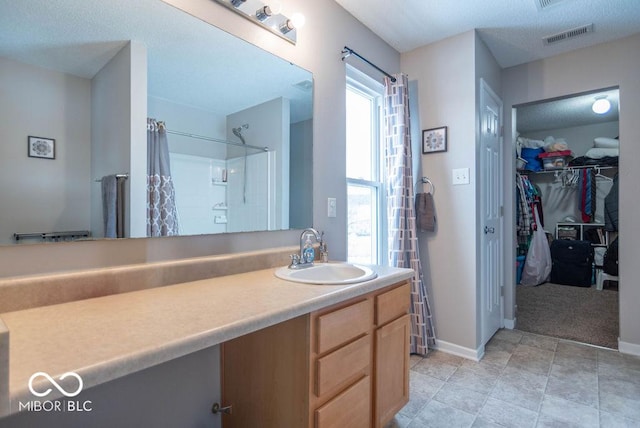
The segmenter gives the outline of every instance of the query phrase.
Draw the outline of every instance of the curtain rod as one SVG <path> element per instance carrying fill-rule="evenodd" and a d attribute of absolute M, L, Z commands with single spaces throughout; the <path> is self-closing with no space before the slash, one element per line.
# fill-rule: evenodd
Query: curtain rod
<path fill-rule="evenodd" d="M 269 151 L 268 147 L 264 147 L 254 146 L 246 144 L 237 143 L 220 139 L 199 135 L 178 131 L 166 129 L 167 134 L 171 134 L 183 136 L 208 141 L 216 142 L 229 145 L 254 149 L 262 151 Z"/>
<path fill-rule="evenodd" d="M 121 174 L 115 174 L 116 179 L 127 179 L 129 178 L 129 174 L 127 173 L 123 173 Z M 100 182 L 103 180 L 101 179 L 96 179 L 95 182 Z"/>
<path fill-rule="evenodd" d="M 349 47 L 345 46 L 341 53 L 343 54 L 342 58 L 343 62 L 348 56 L 353 55 L 360 59 L 380 72 L 391 79 L 392 82 L 396 82 L 396 78 L 362 56 Z"/>

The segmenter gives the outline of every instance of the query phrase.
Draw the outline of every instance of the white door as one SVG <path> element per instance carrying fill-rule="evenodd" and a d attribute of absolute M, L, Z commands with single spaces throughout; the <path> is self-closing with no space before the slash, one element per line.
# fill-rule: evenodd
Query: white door
<path fill-rule="evenodd" d="M 501 191 L 502 187 L 502 102 L 485 82 L 481 79 L 480 103 L 481 115 L 480 150 L 481 185 L 480 192 L 481 224 L 481 294 L 482 344 L 484 345 L 503 324 L 503 306 L 502 289 L 503 285 L 502 262 L 503 258 L 502 225 L 503 221 L 502 212 L 503 200 Z"/>

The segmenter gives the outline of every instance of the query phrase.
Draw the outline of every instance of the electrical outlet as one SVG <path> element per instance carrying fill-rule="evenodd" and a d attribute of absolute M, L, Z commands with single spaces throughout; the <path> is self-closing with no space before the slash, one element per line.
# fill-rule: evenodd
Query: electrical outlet
<path fill-rule="evenodd" d="M 336 217 L 337 213 L 336 212 L 336 204 L 337 206 L 336 198 L 331 198 L 330 196 L 327 201 L 327 213 L 328 217 Z"/>
<path fill-rule="evenodd" d="M 452 184 L 454 185 L 458 185 L 469 184 L 470 182 L 470 169 L 468 168 L 460 168 L 456 169 L 452 169 Z"/>

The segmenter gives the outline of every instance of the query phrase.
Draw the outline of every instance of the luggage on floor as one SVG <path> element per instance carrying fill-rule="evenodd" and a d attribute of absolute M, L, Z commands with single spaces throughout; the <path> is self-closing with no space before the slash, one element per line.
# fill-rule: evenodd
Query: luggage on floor
<path fill-rule="evenodd" d="M 604 256 L 603 268 L 604 272 L 610 275 L 618 276 L 618 239 L 617 237 L 608 247 Z"/>
<path fill-rule="evenodd" d="M 555 239 L 552 244 L 551 249 L 552 267 L 550 280 L 552 283 L 585 287 L 590 287 L 592 283 L 593 269 L 594 251 L 590 241 Z"/>

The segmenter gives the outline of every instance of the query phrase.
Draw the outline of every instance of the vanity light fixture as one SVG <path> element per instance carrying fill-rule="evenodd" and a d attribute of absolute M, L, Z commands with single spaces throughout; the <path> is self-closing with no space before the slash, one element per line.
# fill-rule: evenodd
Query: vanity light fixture
<path fill-rule="evenodd" d="M 271 0 L 272 5 L 264 3 L 260 0 L 213 0 L 220 4 L 278 36 L 296 45 L 297 37 L 297 31 L 305 24 L 305 18 L 301 13 L 295 13 L 290 18 L 280 13 L 280 3 L 276 0 Z"/>
<path fill-rule="evenodd" d="M 602 96 L 597 96 L 592 106 L 592 109 L 594 113 L 599 114 L 605 114 L 610 110 L 611 106 L 611 104 L 606 95 Z"/>
<path fill-rule="evenodd" d="M 272 16 L 272 11 L 270 7 L 271 6 L 266 5 L 256 11 L 256 19 L 261 22 L 263 22 L 267 19 Z"/>
<path fill-rule="evenodd" d="M 295 27 L 291 19 L 287 19 L 286 21 L 281 24 L 279 28 L 282 33 L 282 34 L 286 34 L 295 29 Z"/>

